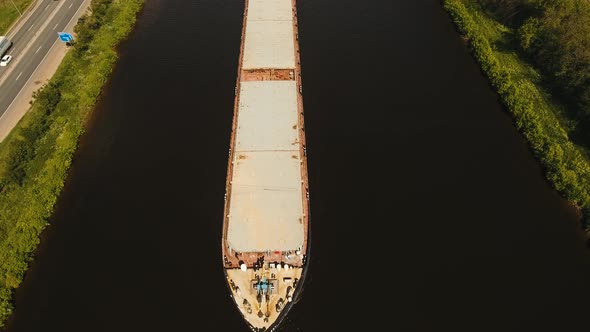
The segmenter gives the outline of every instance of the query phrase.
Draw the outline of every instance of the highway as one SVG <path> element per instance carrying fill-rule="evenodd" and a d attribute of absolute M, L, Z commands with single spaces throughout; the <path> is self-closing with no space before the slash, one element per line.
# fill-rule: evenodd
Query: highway
<path fill-rule="evenodd" d="M 21 91 L 32 75 L 40 65 L 54 44 L 62 42 L 57 33 L 63 31 L 85 0 L 39 0 L 35 8 L 24 17 L 24 21 L 6 35 L 13 43 L 12 47 L 5 53 L 13 56 L 12 61 L 5 67 L 0 67 L 0 121 L 7 110 Z M 74 31 L 64 31 L 70 33 Z"/>

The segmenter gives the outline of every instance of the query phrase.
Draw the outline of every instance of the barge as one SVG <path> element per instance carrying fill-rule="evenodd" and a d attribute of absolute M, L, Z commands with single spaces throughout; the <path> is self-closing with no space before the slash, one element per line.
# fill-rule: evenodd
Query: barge
<path fill-rule="evenodd" d="M 255 332 L 274 332 L 302 293 L 310 247 L 309 208 L 309 194 L 301 77 L 296 4 L 295 0 L 245 0 L 243 23 L 229 152 L 222 234 L 222 261 L 230 295 L 248 326 Z"/>

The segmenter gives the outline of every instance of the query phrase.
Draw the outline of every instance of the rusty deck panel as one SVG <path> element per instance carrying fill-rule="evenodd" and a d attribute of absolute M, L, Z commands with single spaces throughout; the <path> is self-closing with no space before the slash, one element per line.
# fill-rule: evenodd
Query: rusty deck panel
<path fill-rule="evenodd" d="M 295 69 L 250 69 L 248 70 L 242 70 L 241 75 L 241 82 L 254 81 L 279 80 L 295 80 Z"/>

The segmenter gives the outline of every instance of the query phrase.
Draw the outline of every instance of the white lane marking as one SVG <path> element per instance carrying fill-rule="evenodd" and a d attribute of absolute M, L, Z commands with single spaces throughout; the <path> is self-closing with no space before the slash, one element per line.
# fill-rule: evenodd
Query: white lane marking
<path fill-rule="evenodd" d="M 11 110 L 11 106 L 16 102 L 21 94 L 25 89 L 28 83 L 32 78 L 51 51 L 56 44 L 58 43 L 59 39 L 60 38 L 56 38 L 54 42 L 45 55 L 31 74 L 25 83 L 17 94 L 12 101 L 0 116 L 0 122 L 4 116 Z M 80 5 L 70 20 L 66 25 L 66 27 L 70 25 L 82 7 L 82 5 Z M 2 83 L 2 81 L 0 78 L 0 83 Z"/>
<path fill-rule="evenodd" d="M 27 30 L 28 31 L 30 31 L 34 25 L 33 23 Z"/>
<path fill-rule="evenodd" d="M 55 30 L 58 25 L 57 23 L 53 28 L 52 30 Z"/>
<path fill-rule="evenodd" d="M 40 46 L 35 53 L 36 55 L 42 47 L 43 46 Z"/>
<path fill-rule="evenodd" d="M 69 5 L 71 6 L 68 7 L 68 9 L 72 7 L 73 5 L 73 3 Z"/>
<path fill-rule="evenodd" d="M 19 79 L 22 74 L 22 72 L 20 73 L 19 74 L 15 80 L 15 81 Z"/>
<path fill-rule="evenodd" d="M 43 12 L 44 11 L 47 9 L 49 9 L 47 8 L 51 5 L 49 4 L 44 8 Z"/>

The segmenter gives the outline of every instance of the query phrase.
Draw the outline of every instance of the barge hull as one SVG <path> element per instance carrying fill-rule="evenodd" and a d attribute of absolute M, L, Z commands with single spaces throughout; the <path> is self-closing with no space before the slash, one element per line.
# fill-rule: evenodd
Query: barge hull
<path fill-rule="evenodd" d="M 252 331 L 274 331 L 300 297 L 307 272 L 307 263 L 310 250 L 309 197 L 301 75 L 296 4 L 295 0 L 245 0 L 242 33 L 228 162 L 222 236 L 222 256 L 225 276 L 230 294 L 243 318 Z"/>

